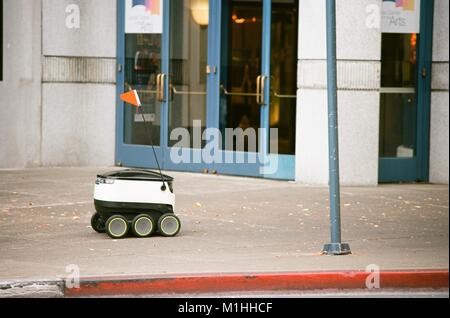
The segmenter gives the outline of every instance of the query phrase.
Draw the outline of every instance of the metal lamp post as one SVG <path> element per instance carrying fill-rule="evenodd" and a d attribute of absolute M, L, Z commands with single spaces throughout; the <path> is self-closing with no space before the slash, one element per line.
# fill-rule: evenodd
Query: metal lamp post
<path fill-rule="evenodd" d="M 346 255 L 351 254 L 350 244 L 342 243 L 341 230 L 340 201 L 339 157 L 338 136 L 338 123 L 337 100 L 337 73 L 336 34 L 336 0 L 326 0 L 327 39 L 327 61 L 328 65 L 327 70 L 328 96 L 328 115 L 329 125 L 328 129 L 329 139 L 329 165 L 330 209 L 331 235 L 331 243 L 325 245 L 322 252 L 327 255 Z"/>

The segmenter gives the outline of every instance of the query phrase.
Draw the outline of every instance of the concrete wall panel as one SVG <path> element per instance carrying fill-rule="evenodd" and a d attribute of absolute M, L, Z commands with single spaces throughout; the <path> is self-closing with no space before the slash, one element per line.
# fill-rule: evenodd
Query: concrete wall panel
<path fill-rule="evenodd" d="M 0 83 L 0 168 L 21 168 L 40 165 L 41 99 L 41 9 L 41 1 L 15 0 L 3 0 L 4 29 L 3 42 L 3 79 Z"/>
<path fill-rule="evenodd" d="M 114 165 L 115 133 L 115 102 L 115 86 L 111 85 L 60 83 L 49 84 L 43 84 L 43 141 L 42 158 L 44 166 L 97 166 Z"/>
<path fill-rule="evenodd" d="M 116 57 L 116 31 L 117 21 L 116 0 L 43 0 L 43 54 L 46 56 L 67 56 L 90 57 Z M 80 28 L 67 28 L 66 20 L 70 13 L 65 12 L 69 5 L 77 5 L 80 13 Z"/>

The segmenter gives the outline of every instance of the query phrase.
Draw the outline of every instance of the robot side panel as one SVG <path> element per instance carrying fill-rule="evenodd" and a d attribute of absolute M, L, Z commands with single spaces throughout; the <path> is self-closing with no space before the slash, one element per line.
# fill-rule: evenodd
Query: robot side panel
<path fill-rule="evenodd" d="M 112 184 L 96 184 L 95 186 L 94 199 L 102 201 L 132 203 L 150 203 L 171 205 L 175 208 L 175 195 L 169 191 L 168 186 L 166 191 L 161 191 L 162 182 L 131 181 L 121 180 L 117 180 Z"/>

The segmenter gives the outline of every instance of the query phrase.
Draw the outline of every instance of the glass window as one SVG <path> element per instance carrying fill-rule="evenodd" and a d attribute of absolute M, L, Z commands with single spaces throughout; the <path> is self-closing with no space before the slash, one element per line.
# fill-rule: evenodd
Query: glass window
<path fill-rule="evenodd" d="M 220 128 L 225 138 L 225 128 L 253 129 L 257 135 L 260 126 L 261 108 L 256 99 L 257 79 L 261 74 L 262 42 L 263 4 L 261 0 L 253 1 L 233 1 L 223 1 L 223 16 L 224 26 L 222 30 L 222 62 L 221 81 L 222 87 L 220 114 Z M 255 147 L 250 147 L 247 137 L 244 146 L 244 151 L 253 151 Z M 236 142 L 233 142 L 233 149 L 225 149 L 231 151 L 236 150 Z M 260 142 L 256 141 L 257 148 Z M 224 141 L 223 148 L 227 146 Z"/>
<path fill-rule="evenodd" d="M 415 94 L 398 94 L 393 93 L 389 94 L 381 94 L 381 123 L 380 132 L 381 136 L 380 151 L 382 157 L 390 157 L 409 158 L 415 156 L 416 128 L 416 109 Z"/>
<path fill-rule="evenodd" d="M 381 87 L 410 87 L 414 88 L 416 84 L 417 51 L 417 46 L 419 38 L 419 34 L 405 34 L 383 33 L 382 36 L 382 54 Z"/>
<path fill-rule="evenodd" d="M 141 99 L 143 114 L 139 114 L 139 109 L 132 107 L 125 107 L 125 121 L 124 142 L 127 144 L 142 145 L 160 145 L 160 125 L 161 109 L 160 104 L 157 99 L 156 87 L 158 74 L 161 73 L 161 42 L 162 38 L 161 34 L 126 34 L 125 39 L 125 91 L 132 89 L 136 89 Z M 147 128 L 144 123 L 144 118 L 148 125 Z"/>
<path fill-rule="evenodd" d="M 380 142 L 380 157 L 385 158 L 415 158 L 416 144 L 417 114 L 417 100 L 416 95 L 417 73 L 417 58 L 419 35 L 414 33 L 412 34 L 399 34 L 383 33 L 382 38 L 381 93 Z"/>
<path fill-rule="evenodd" d="M 256 97 L 258 76 L 262 74 L 262 49 L 263 35 L 261 31 L 263 26 L 263 1 L 226 1 L 223 6 L 223 20 L 225 24 L 222 31 L 222 62 L 221 79 L 222 89 L 220 113 L 220 126 L 223 134 L 224 128 L 231 128 L 254 129 L 257 135 L 260 127 L 261 109 Z M 277 154 L 295 154 L 297 71 L 298 10 L 298 0 L 273 0 L 272 5 L 271 28 L 271 89 L 270 112 L 270 128 L 278 128 L 278 140 L 272 137 L 270 150 L 274 150 L 273 146 L 277 145 Z M 244 151 L 251 151 L 246 143 Z M 257 148 L 260 146 L 257 140 Z M 238 150 L 235 148 L 226 150 Z"/>
<path fill-rule="evenodd" d="M 185 128 L 189 130 L 191 138 L 193 135 L 193 125 L 194 121 L 201 121 L 203 130 L 206 126 L 206 99 L 207 83 L 206 71 L 207 61 L 208 27 L 209 4 L 208 0 L 171 0 L 170 25 L 171 30 L 170 35 L 170 83 L 171 94 L 169 110 L 169 137 L 172 130 L 178 128 Z M 202 145 L 197 145 L 191 140 L 190 144 L 192 148 L 198 148 Z M 169 140 L 171 147 L 179 141 Z"/>
<path fill-rule="evenodd" d="M 297 71 L 297 54 L 298 32 L 298 0 L 280 1 L 281 0 L 273 1 L 272 8 L 271 47 L 271 88 L 272 90 L 270 108 L 270 128 L 278 128 L 278 153 L 291 155 L 295 155 L 296 125 L 296 113 Z M 271 138 L 271 152 L 273 149 L 273 144 L 277 142 Z"/>

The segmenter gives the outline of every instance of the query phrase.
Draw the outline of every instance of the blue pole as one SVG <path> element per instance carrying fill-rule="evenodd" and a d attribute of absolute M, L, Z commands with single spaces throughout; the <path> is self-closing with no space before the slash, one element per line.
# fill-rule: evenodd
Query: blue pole
<path fill-rule="evenodd" d="M 324 246 L 323 253 L 329 255 L 346 255 L 351 254 L 350 245 L 342 243 L 341 232 L 340 199 L 339 157 L 338 133 L 337 86 L 337 70 L 336 35 L 336 0 L 326 0 L 327 41 L 327 65 L 328 101 L 328 118 L 329 148 L 329 176 L 330 198 L 331 243 Z"/>

